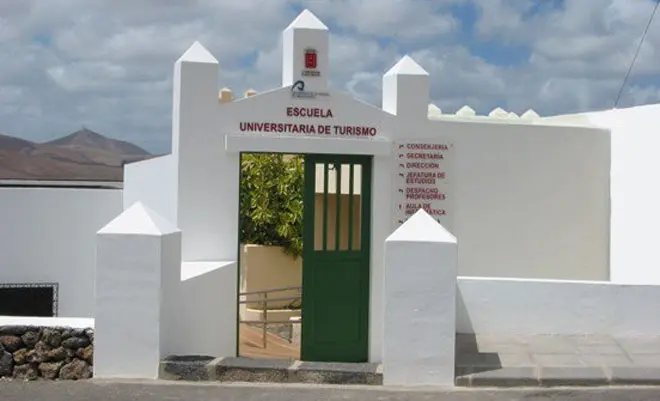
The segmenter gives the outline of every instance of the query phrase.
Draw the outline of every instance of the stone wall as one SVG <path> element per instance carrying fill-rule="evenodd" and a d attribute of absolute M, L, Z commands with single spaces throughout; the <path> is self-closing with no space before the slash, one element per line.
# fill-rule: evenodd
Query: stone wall
<path fill-rule="evenodd" d="M 22 380 L 35 380 L 40 379 L 53 380 L 57 379 L 68 380 L 88 379 L 92 377 L 94 330 L 90 329 L 78 329 L 62 327 L 4 326 L 0 326 L 0 378 L 10 378 Z"/>

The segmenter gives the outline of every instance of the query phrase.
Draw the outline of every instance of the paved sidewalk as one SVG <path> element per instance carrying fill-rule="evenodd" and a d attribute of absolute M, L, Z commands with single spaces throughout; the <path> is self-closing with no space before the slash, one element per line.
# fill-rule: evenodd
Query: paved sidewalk
<path fill-rule="evenodd" d="M 479 336 L 459 334 L 457 338 L 456 382 L 457 386 L 496 386 L 500 387 L 523 386 L 585 386 L 622 385 L 660 385 L 660 335 L 656 337 L 635 337 L 617 338 L 606 336 L 581 336 L 553 335 L 518 336 Z"/>
<path fill-rule="evenodd" d="M 379 386 L 335 386 L 263 384 L 224 384 L 211 382 L 201 383 L 190 383 L 155 381 L 132 382 L 91 380 L 78 382 L 67 381 L 7 382 L 0 381 L 0 400 L 5 401 L 162 401 L 347 401 L 548 401 L 656 401 L 660 399 L 660 388 L 636 387 L 575 388 L 569 389 L 552 388 L 512 389 L 468 389 L 464 388 L 452 389 L 420 389 L 390 388 Z"/>
<path fill-rule="evenodd" d="M 615 338 L 607 336 L 559 336 L 545 335 L 523 336 L 479 336 L 458 334 L 457 339 L 456 368 L 456 385 L 460 387 L 577 387 L 623 385 L 645 385 L 660 386 L 660 337 Z M 307 383 L 382 385 L 382 367 L 377 364 L 322 363 L 281 360 L 239 358 L 186 357 L 168 357 L 160 363 L 160 378 L 171 380 L 238 382 Z"/>

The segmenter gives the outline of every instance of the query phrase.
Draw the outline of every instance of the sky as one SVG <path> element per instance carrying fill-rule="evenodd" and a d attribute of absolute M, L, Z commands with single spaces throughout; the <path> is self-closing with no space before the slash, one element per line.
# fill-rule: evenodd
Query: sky
<path fill-rule="evenodd" d="M 306 7 L 330 28 L 331 86 L 373 104 L 380 105 L 382 74 L 407 53 L 431 74 L 431 101 L 448 114 L 467 104 L 482 115 L 497 107 L 520 114 L 531 108 L 543 116 L 612 108 L 656 0 L 194 0 L 0 0 L 0 132 L 39 142 L 67 135 L 84 126 L 110 137 L 127 140 L 158 154 L 170 151 L 173 63 L 197 39 L 220 61 L 220 85 L 231 88 L 239 97 L 250 87 L 259 92 L 281 86 L 281 31 Z M 621 107 L 660 102 L 660 15 L 658 11 L 618 105 Z"/>

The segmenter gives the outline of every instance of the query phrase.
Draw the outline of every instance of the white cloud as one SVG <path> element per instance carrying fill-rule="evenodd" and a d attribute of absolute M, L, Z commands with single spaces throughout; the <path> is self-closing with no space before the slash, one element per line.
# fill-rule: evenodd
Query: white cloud
<path fill-rule="evenodd" d="M 281 74 L 280 33 L 297 14 L 292 5 L 308 7 L 333 29 L 331 33 L 331 84 L 379 106 L 382 74 L 407 52 L 431 73 L 433 100 L 445 111 L 454 111 L 466 103 L 484 114 L 497 106 L 520 113 L 531 107 L 545 114 L 611 107 L 652 8 L 654 0 L 572 0 L 539 2 L 534 0 L 330 0 L 141 0 L 26 0 L 0 2 L 0 51 L 4 58 L 0 66 L 0 131 L 41 141 L 66 134 L 84 124 L 105 134 L 129 140 L 158 151 L 168 150 L 170 134 L 172 63 L 197 39 L 219 59 L 221 70 L 220 85 L 232 88 L 239 97 L 248 87 L 260 91 L 279 86 Z M 654 22 L 623 98 L 622 105 L 660 101 L 660 21 Z M 482 50 L 492 45 L 528 52 L 521 61 L 508 66 Z M 473 31 L 462 37 L 468 26 L 451 7 L 471 5 L 479 10 Z"/>
<path fill-rule="evenodd" d="M 437 39 L 456 30 L 460 23 L 454 16 L 446 11 L 448 6 L 459 2 L 448 0 L 439 2 L 420 0 L 383 0 L 373 1 L 351 0 L 323 1 L 314 0 L 305 2 L 322 16 L 334 19 L 339 27 L 364 35 L 386 37 L 394 37 L 402 43 L 428 39 Z"/>
<path fill-rule="evenodd" d="M 64 66 L 60 65 L 51 67 L 47 69 L 47 73 L 53 81 L 61 87 L 70 92 L 79 91 L 100 90 L 119 83 L 126 78 L 126 70 L 123 66 L 106 62 L 91 62 L 83 61 L 74 63 Z"/>

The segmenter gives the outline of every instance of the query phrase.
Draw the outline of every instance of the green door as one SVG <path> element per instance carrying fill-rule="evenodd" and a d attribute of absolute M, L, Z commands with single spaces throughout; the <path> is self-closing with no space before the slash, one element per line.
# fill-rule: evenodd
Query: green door
<path fill-rule="evenodd" d="M 302 332 L 301 359 L 307 361 L 344 362 L 367 362 L 368 356 L 370 250 L 371 156 L 319 155 L 305 155 L 305 195 L 303 247 Z"/>

